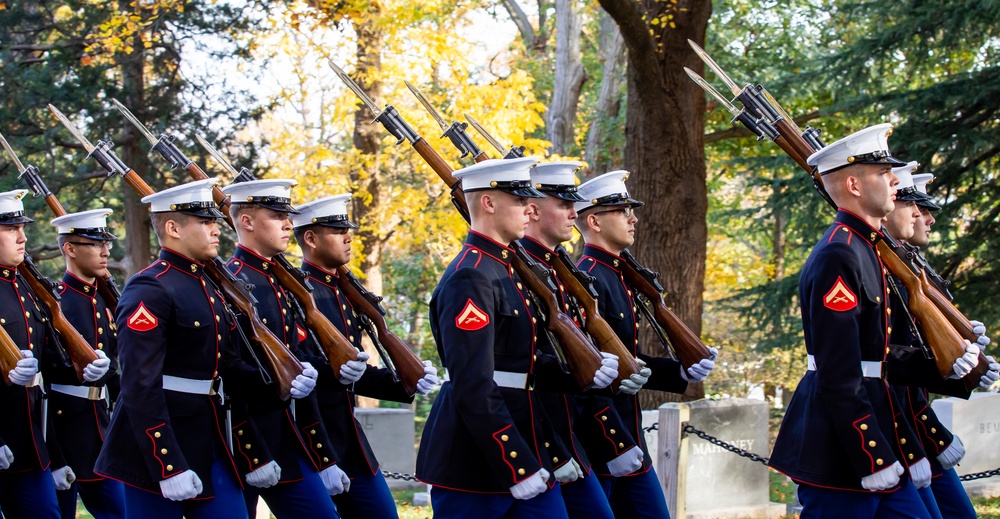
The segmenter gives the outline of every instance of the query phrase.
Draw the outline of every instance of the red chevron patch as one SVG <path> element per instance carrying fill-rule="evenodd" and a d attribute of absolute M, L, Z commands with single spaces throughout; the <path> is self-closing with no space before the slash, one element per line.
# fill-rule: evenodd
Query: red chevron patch
<path fill-rule="evenodd" d="M 834 285 L 824 296 L 824 306 L 832 310 L 840 312 L 851 310 L 857 306 L 857 297 L 848 287 L 843 281 L 841 277 L 838 277 Z"/>
<path fill-rule="evenodd" d="M 481 329 L 489 324 L 489 316 L 479 308 L 469 299 L 463 310 L 459 314 L 456 318 L 456 326 L 460 329 L 468 331 L 475 331 Z"/>
<path fill-rule="evenodd" d="M 140 303 L 140 305 L 127 320 L 127 326 L 131 329 L 140 332 L 147 332 L 157 327 L 158 320 L 152 313 L 147 310 L 143 303 Z"/>

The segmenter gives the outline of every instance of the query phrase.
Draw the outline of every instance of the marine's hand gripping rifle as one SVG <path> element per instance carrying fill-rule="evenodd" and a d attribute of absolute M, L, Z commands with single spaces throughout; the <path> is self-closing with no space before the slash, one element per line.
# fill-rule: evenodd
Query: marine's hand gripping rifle
<path fill-rule="evenodd" d="M 532 271 L 529 265 L 530 259 L 522 248 L 514 246 L 515 254 L 511 264 L 524 284 L 544 303 L 548 311 L 542 316 L 548 328 L 561 343 L 566 360 L 579 387 L 584 390 L 592 385 L 594 373 L 601 367 L 602 357 L 566 314 L 561 311 L 553 293 Z M 374 120 L 380 122 L 397 140 L 397 145 L 406 140 L 438 175 L 452 191 L 452 200 L 464 218 L 469 222 L 469 213 L 459 181 L 453 175 L 453 170 L 436 151 L 405 122 L 396 109 L 389 105 L 382 109 L 340 68 L 330 61 L 330 66 L 345 83 L 365 104 L 376 116 Z M 625 359 L 619 359 L 619 377 L 632 375 L 626 367 Z M 634 372 L 639 372 L 637 363 Z M 617 381 L 613 386 L 617 389 Z"/>
<path fill-rule="evenodd" d="M 256 309 L 256 302 L 245 283 L 236 279 L 228 270 L 221 258 L 216 257 L 205 264 L 205 272 L 217 286 L 226 300 L 234 309 L 247 317 L 251 328 L 248 332 L 248 338 L 265 357 L 276 383 L 276 388 L 281 399 L 286 400 L 290 397 L 291 382 L 303 372 L 303 366 L 284 345 L 261 321 Z M 77 139 L 94 159 L 111 175 L 120 175 L 141 198 L 155 193 L 134 170 L 128 167 L 113 151 L 113 144 L 108 141 L 98 141 L 97 145 L 92 145 L 68 119 L 55 106 L 49 105 L 50 110 Z"/>
<path fill-rule="evenodd" d="M 941 376 L 946 377 L 951 374 L 953 361 L 964 354 L 964 340 L 975 341 L 978 337 L 968 319 L 930 282 L 926 273 L 914 259 L 914 255 L 893 239 L 883 228 L 882 233 L 886 239 L 879 241 L 876 246 L 882 261 L 891 273 L 901 279 L 908 292 L 908 306 L 921 325 Z M 746 110 L 758 118 L 760 124 L 770 125 L 779 135 L 773 140 L 809 174 L 821 195 L 836 209 L 836 205 L 824 188 L 822 177 L 817 170 L 806 163 L 807 157 L 824 146 L 815 129 L 800 130 L 773 97 L 760 85 L 747 84 L 742 90 L 697 44 L 689 40 L 689 44 L 701 58 L 727 85 Z M 977 367 L 962 380 L 968 389 L 978 386 L 981 376 L 988 370 L 988 361 L 981 352 Z M 705 81 L 694 80 L 711 94 L 713 90 Z"/>

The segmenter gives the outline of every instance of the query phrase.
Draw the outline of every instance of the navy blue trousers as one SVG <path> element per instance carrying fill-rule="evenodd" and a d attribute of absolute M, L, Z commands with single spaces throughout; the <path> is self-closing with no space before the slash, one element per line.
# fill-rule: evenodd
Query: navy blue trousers
<path fill-rule="evenodd" d="M 607 496 L 612 509 L 616 517 L 642 519 L 669 519 L 670 515 L 666 505 L 666 500 L 654 469 L 651 467 L 648 472 L 621 477 L 605 476 L 599 476 L 600 483 Z"/>
<path fill-rule="evenodd" d="M 123 492 L 127 517 L 131 518 L 154 519 L 180 519 L 182 516 L 187 519 L 248 519 L 240 486 L 227 462 L 216 455 L 212 468 L 212 481 L 214 497 L 209 499 L 194 499 L 182 501 L 172 501 L 165 498 L 160 494 L 126 485 Z"/>
<path fill-rule="evenodd" d="M 917 491 L 931 519 L 944 519 L 936 501 L 936 499 L 930 486 L 916 490 Z"/>
<path fill-rule="evenodd" d="M 977 515 L 968 495 L 965 491 L 954 468 L 932 478 L 931 488 L 942 515 L 949 519 L 975 519 Z"/>
<path fill-rule="evenodd" d="M 252 517 L 256 512 L 258 497 L 263 498 L 274 516 L 278 519 L 340 519 L 337 509 L 324 486 L 318 472 L 300 456 L 298 456 L 299 467 L 303 477 L 300 481 L 280 483 L 269 488 L 258 488 L 247 485 L 244 488 L 245 508 Z"/>
<path fill-rule="evenodd" d="M 59 519 L 60 515 L 53 479 L 50 471 L 47 467 L 45 470 L 36 470 L 11 474 L 6 474 L 0 470 L 0 509 L 6 519 Z"/>
<path fill-rule="evenodd" d="M 890 493 L 883 493 L 827 489 L 804 484 L 798 486 L 798 498 L 803 507 L 800 519 L 841 519 L 845 518 L 860 519 L 928 519 L 932 516 L 927 510 L 916 487 L 908 480 L 900 489 Z"/>
<path fill-rule="evenodd" d="M 395 502 L 381 471 L 379 470 L 375 475 L 365 474 L 351 479 L 350 491 L 332 497 L 337 511 L 343 519 L 398 519 Z"/>
<path fill-rule="evenodd" d="M 67 490 L 57 490 L 57 496 L 63 519 L 72 519 L 76 518 L 77 502 L 77 495 L 79 495 L 88 512 L 96 519 L 125 519 L 124 486 L 121 482 L 110 479 L 92 481 L 82 482 L 76 482 Z"/>
<path fill-rule="evenodd" d="M 509 494 L 485 494 L 459 491 L 432 486 L 431 497 L 434 519 L 467 519 L 471 517 L 478 519 L 568 519 L 567 514 L 560 491 L 558 484 L 530 500 L 516 500 Z"/>
<path fill-rule="evenodd" d="M 615 519 L 609 502 L 597 475 L 592 473 L 584 478 L 565 484 L 561 484 L 561 491 L 568 515 L 570 519 Z"/>

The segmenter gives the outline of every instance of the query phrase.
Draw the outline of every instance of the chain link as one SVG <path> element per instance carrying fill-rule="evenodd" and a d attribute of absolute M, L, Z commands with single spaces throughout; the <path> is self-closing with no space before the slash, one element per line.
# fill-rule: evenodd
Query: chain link
<path fill-rule="evenodd" d="M 693 434 L 710 443 L 740 456 L 765 465 L 769 463 L 769 458 L 757 454 L 734 446 L 707 433 L 694 427 L 688 423 L 682 427 L 682 432 Z"/>
<path fill-rule="evenodd" d="M 960 481 L 969 481 L 981 479 L 1000 475 L 1000 467 L 992 470 L 976 473 L 967 474 L 959 477 Z"/>
<path fill-rule="evenodd" d="M 382 473 L 384 477 L 393 479 L 397 479 L 407 481 L 419 481 L 414 475 L 405 473 L 387 471 L 383 469 Z"/>
<path fill-rule="evenodd" d="M 648 432 L 656 430 L 658 430 L 658 422 L 654 422 L 652 425 L 644 428 L 643 429 L 644 432 Z"/>

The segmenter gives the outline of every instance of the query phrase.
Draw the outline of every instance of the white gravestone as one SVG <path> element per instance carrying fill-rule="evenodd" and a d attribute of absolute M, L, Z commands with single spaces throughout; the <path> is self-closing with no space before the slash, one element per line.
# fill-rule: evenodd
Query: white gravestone
<path fill-rule="evenodd" d="M 988 471 L 1000 467 L 1000 394 L 988 392 L 973 393 L 969 400 L 954 398 L 942 398 L 933 401 L 931 405 L 944 426 L 960 438 L 966 450 L 966 455 L 955 469 L 959 475 Z M 967 492 L 974 497 L 993 497 L 1000 496 L 1000 477 L 996 476 L 963 483 Z"/>

